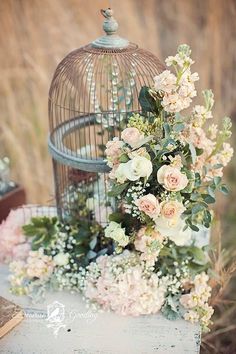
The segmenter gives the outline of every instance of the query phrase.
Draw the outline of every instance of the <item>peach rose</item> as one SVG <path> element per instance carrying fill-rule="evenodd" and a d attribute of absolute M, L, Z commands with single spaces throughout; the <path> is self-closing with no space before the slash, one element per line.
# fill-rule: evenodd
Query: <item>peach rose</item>
<path fill-rule="evenodd" d="M 159 183 L 163 185 L 164 188 L 169 191 L 179 191 L 183 189 L 187 186 L 188 182 L 188 180 L 185 174 L 181 173 L 182 172 L 178 169 L 174 167 L 172 167 L 168 165 L 164 165 L 158 170 L 157 175 L 157 179 Z"/>
<path fill-rule="evenodd" d="M 157 199 L 154 195 L 150 194 L 148 194 L 136 200 L 135 203 L 139 210 L 143 212 L 147 215 L 152 218 L 156 218 L 159 215 L 160 211 L 160 205 Z"/>
<path fill-rule="evenodd" d="M 121 136 L 122 140 L 129 144 L 132 148 L 133 147 L 138 143 L 144 138 L 144 134 L 140 132 L 137 128 L 133 127 L 129 127 L 129 128 L 124 129 L 121 134 Z"/>
<path fill-rule="evenodd" d="M 123 146 L 123 142 L 119 140 L 117 139 L 119 138 L 113 138 L 113 140 L 107 142 L 106 147 L 105 154 L 109 157 L 113 157 L 111 158 L 118 157 L 120 155 L 122 146 Z"/>
<path fill-rule="evenodd" d="M 161 215 L 166 218 L 173 218 L 178 217 L 182 214 L 185 209 L 182 203 L 181 203 L 177 201 L 169 201 L 165 202 L 162 202 L 161 205 Z"/>

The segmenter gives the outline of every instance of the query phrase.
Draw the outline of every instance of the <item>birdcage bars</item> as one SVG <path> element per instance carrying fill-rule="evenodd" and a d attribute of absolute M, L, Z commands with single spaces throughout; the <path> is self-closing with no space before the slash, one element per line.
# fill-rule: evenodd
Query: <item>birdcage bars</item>
<path fill-rule="evenodd" d="M 119 136 L 121 129 L 125 127 L 129 116 L 134 113 L 141 113 L 138 100 L 140 89 L 144 86 L 151 86 L 155 75 L 163 71 L 163 66 L 154 55 L 123 39 L 115 34 L 117 24 L 112 15 L 111 10 L 107 10 L 109 15 L 105 12 L 104 28 L 107 34 L 92 43 L 72 52 L 64 58 L 57 68 L 52 81 L 49 94 L 49 120 L 50 126 L 49 149 L 53 158 L 54 173 L 57 207 L 60 218 L 76 215 L 80 218 L 96 218 L 99 223 L 105 224 L 109 213 L 114 205 L 107 195 L 107 173 L 109 168 L 105 160 L 104 152 L 106 143 L 115 136 Z"/>

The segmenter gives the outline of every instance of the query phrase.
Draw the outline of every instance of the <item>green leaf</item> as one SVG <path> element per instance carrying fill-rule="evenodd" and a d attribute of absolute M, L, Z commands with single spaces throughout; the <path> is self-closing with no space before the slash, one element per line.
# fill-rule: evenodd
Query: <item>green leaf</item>
<path fill-rule="evenodd" d="M 202 197 L 204 201 L 208 204 L 210 204 L 215 203 L 215 199 L 212 195 L 208 194 L 201 194 Z"/>
<path fill-rule="evenodd" d="M 223 184 L 218 187 L 219 191 L 226 195 L 228 195 L 229 191 L 226 185 L 224 184 Z"/>
<path fill-rule="evenodd" d="M 97 237 L 95 237 L 90 241 L 89 245 L 91 250 L 92 250 L 96 247 L 97 241 Z"/>
<path fill-rule="evenodd" d="M 212 185 L 208 186 L 207 190 L 209 195 L 213 197 L 214 199 L 215 197 L 215 187 L 216 189 L 215 185 Z"/>
<path fill-rule="evenodd" d="M 130 182 L 126 182 L 126 183 L 119 185 L 113 185 L 111 191 L 108 192 L 108 196 L 113 197 L 115 197 L 119 195 L 128 187 L 129 183 Z"/>
<path fill-rule="evenodd" d="M 214 178 L 214 182 L 215 186 L 219 186 L 219 185 L 221 181 L 221 177 L 217 176 L 215 177 Z"/>
<path fill-rule="evenodd" d="M 199 231 L 199 228 L 195 225 L 191 223 L 189 223 L 190 228 L 194 231 L 197 232 Z"/>
<path fill-rule="evenodd" d="M 119 223 L 121 223 L 123 219 L 124 216 L 123 213 L 116 212 L 109 215 L 109 221 L 113 221 Z"/>
<path fill-rule="evenodd" d="M 217 169 L 221 168 L 224 166 L 221 164 L 216 164 L 212 166 L 214 167 L 212 168 Z"/>
<path fill-rule="evenodd" d="M 198 200 L 200 195 L 198 194 L 200 193 L 192 193 L 190 199 L 193 201 L 197 201 Z"/>
<path fill-rule="evenodd" d="M 44 248 L 47 248 L 54 239 L 57 233 L 57 222 L 58 222 L 56 217 L 51 218 L 47 217 L 32 217 L 30 223 L 23 226 L 22 229 L 25 235 L 32 238 L 32 243 L 34 250 L 38 249 L 39 248 L 43 245 Z"/>
<path fill-rule="evenodd" d="M 204 210 L 205 208 L 205 206 L 203 204 L 197 203 L 192 207 L 192 214 L 196 214 Z"/>
<path fill-rule="evenodd" d="M 170 126 L 168 123 L 164 123 L 163 127 L 164 129 L 165 134 L 165 138 L 169 137 L 171 131 Z"/>
<path fill-rule="evenodd" d="M 139 102 L 141 106 L 142 110 L 142 111 L 147 112 L 155 112 L 155 106 L 156 106 L 154 98 L 150 95 L 149 91 L 149 87 L 143 86 L 140 91 L 139 96 Z"/>
<path fill-rule="evenodd" d="M 125 163 L 129 161 L 129 157 L 125 154 L 122 154 L 119 159 L 119 160 L 121 163 Z"/>
<path fill-rule="evenodd" d="M 197 148 L 195 147 L 197 157 L 198 156 L 203 155 L 201 154 L 205 151 L 203 149 Z"/>
<path fill-rule="evenodd" d="M 87 258 L 90 260 L 96 258 L 97 254 L 97 253 L 91 250 L 87 253 Z"/>
<path fill-rule="evenodd" d="M 185 126 L 183 123 L 179 122 L 180 123 L 176 123 L 173 127 L 173 130 L 176 132 L 180 132 L 184 130 Z"/>
<path fill-rule="evenodd" d="M 190 250 L 191 254 L 192 252 L 193 258 L 193 262 L 199 265 L 205 265 L 208 261 L 207 255 L 206 254 L 201 248 L 195 247 L 191 247 Z"/>
<path fill-rule="evenodd" d="M 166 301 L 161 311 L 164 316 L 165 317 L 170 320 L 175 320 L 181 317 L 180 307 L 179 300 L 177 296 L 173 296 L 169 295 L 166 299 Z"/>

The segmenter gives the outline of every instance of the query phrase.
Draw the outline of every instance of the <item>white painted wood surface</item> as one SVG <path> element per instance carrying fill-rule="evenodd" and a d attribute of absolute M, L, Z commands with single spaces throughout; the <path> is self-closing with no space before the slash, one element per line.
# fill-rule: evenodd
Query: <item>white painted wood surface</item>
<path fill-rule="evenodd" d="M 18 297 L 10 294 L 8 290 L 7 273 L 7 267 L 0 265 L 0 295 L 20 305 L 25 309 L 26 317 L 23 322 L 14 329 L 0 341 L 0 354 L 8 354 L 110 354 L 194 354 L 199 353 L 200 339 L 200 334 L 199 327 L 191 324 L 183 320 L 169 321 L 159 315 L 135 317 L 125 317 L 116 315 L 113 313 L 91 313 L 86 307 L 84 302 L 78 294 L 58 293 L 48 293 L 46 299 L 42 304 L 32 305 L 27 297 Z M 61 318 L 56 318 L 62 322 L 53 323 L 54 316 L 48 318 L 47 307 L 53 304 L 56 301 L 61 304 L 56 304 L 54 315 L 57 310 L 62 314 Z M 55 332 L 55 327 L 50 326 L 61 326 L 56 337 Z M 63 320 L 63 308 L 66 313 Z"/>

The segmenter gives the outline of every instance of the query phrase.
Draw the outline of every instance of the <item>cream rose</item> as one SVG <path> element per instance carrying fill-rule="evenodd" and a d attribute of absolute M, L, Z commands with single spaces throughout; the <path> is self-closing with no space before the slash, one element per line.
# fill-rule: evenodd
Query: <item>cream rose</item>
<path fill-rule="evenodd" d="M 141 178 L 141 177 L 146 178 L 144 177 L 149 178 L 153 170 L 151 161 L 148 159 L 142 156 L 139 156 L 135 157 L 126 163 L 122 164 L 123 165 L 121 168 L 122 172 L 128 180 L 135 181 Z M 120 165 L 118 169 L 119 169 L 121 165 Z"/>
<path fill-rule="evenodd" d="M 111 221 L 105 230 L 105 237 L 110 238 L 117 242 L 119 246 L 124 247 L 129 243 L 129 238 L 126 234 L 125 236 L 125 229 L 123 228 L 121 228 L 120 224 L 113 221 Z"/>
<path fill-rule="evenodd" d="M 161 208 L 161 215 L 164 217 L 169 219 L 178 217 L 182 214 L 185 209 L 182 203 L 181 203 L 177 201 L 165 201 L 167 202 L 163 202 L 160 204 Z"/>
<path fill-rule="evenodd" d="M 178 246 L 183 246 L 189 244 L 189 243 L 191 239 L 191 235 L 192 233 L 190 228 L 184 229 L 186 225 L 184 221 L 180 217 L 178 218 L 169 219 L 162 216 L 160 216 L 155 220 L 156 228 L 163 236 L 167 237 L 171 240 Z"/>
<path fill-rule="evenodd" d="M 125 172 L 126 167 L 126 163 L 122 163 L 115 169 L 114 174 L 115 179 L 116 177 L 117 182 L 123 184 L 127 179 Z"/>
<path fill-rule="evenodd" d="M 162 184 L 165 189 L 169 191 L 179 191 L 183 189 L 187 186 L 188 182 L 188 180 L 185 174 L 181 173 L 179 169 L 172 167 L 168 165 L 164 165 L 158 170 L 157 175 L 157 179 L 160 184 Z"/>
<path fill-rule="evenodd" d="M 129 127 L 129 128 L 124 129 L 121 134 L 121 137 L 123 141 L 127 143 L 132 147 L 133 147 L 138 143 L 144 138 L 144 134 L 140 132 L 137 128 L 133 127 Z"/>
<path fill-rule="evenodd" d="M 147 215 L 152 218 L 156 218 L 159 215 L 160 211 L 160 205 L 156 197 L 152 194 L 148 194 L 136 200 L 135 203 L 139 210 L 143 212 Z"/>

